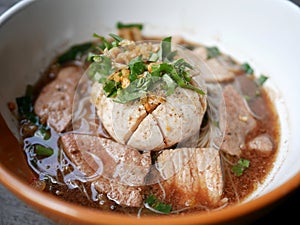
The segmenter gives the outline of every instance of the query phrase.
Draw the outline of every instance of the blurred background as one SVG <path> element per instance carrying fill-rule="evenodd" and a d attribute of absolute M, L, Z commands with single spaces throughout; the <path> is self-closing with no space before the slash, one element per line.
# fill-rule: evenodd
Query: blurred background
<path fill-rule="evenodd" d="M 0 225 L 56 225 L 26 205 L 14 196 L 8 191 L 0 183 Z M 300 220 L 297 211 L 298 210 L 293 207 L 298 205 L 300 200 L 300 187 L 285 198 L 278 202 L 274 203 L 270 209 L 259 219 L 251 224 L 256 225 L 276 224 L 281 223 L 287 225 L 300 225 Z M 21 0 L 0 0 L 0 15 L 15 4 Z M 300 7 L 300 0 L 293 0 L 294 3 Z M 246 220 L 244 224 L 249 224 Z M 300 29 L 300 23 L 299 26 Z"/>

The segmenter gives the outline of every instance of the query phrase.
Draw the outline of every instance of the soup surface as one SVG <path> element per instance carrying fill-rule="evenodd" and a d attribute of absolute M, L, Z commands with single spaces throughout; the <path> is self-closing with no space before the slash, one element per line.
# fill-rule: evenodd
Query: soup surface
<path fill-rule="evenodd" d="M 22 145 L 29 165 L 36 175 L 32 180 L 32 186 L 38 190 L 48 192 L 67 201 L 93 208 L 140 216 L 151 214 L 176 214 L 203 211 L 217 210 L 242 201 L 254 191 L 263 182 L 272 168 L 278 149 L 279 125 L 276 112 L 263 85 L 269 77 L 263 75 L 257 76 L 248 63 L 241 63 L 220 52 L 218 48 L 190 42 L 178 36 L 168 37 L 147 37 L 142 34 L 142 24 L 118 24 L 118 35 L 112 34 L 107 38 L 95 34 L 95 41 L 75 45 L 55 59 L 34 85 L 28 85 L 26 94 L 16 99 Z M 12 113 L 15 108 L 11 102 Z"/>

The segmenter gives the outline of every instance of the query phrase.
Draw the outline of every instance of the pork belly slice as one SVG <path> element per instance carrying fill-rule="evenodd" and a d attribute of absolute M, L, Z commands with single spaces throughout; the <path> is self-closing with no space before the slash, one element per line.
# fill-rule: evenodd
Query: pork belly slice
<path fill-rule="evenodd" d="M 69 124 L 72 118 L 72 106 L 77 85 L 83 73 L 83 71 L 78 67 L 72 66 L 60 69 L 56 79 L 51 82 L 43 88 L 40 94 L 35 102 L 34 107 L 35 112 L 41 119 L 46 119 L 48 124 L 52 127 L 58 132 L 64 131 Z"/>
<path fill-rule="evenodd" d="M 198 47 L 193 50 L 194 54 L 204 61 L 211 71 L 207 71 L 210 75 L 211 73 L 215 76 L 205 76 L 205 81 L 208 82 L 227 82 L 233 80 L 235 76 L 233 72 L 230 71 L 231 64 L 225 62 L 227 61 L 223 58 L 213 58 L 207 59 L 207 51 L 205 47 Z M 221 57 L 225 57 L 223 56 L 218 56 Z"/>
<path fill-rule="evenodd" d="M 140 154 L 137 150 L 115 142 L 109 139 L 102 138 L 95 136 L 80 134 L 64 134 L 60 140 L 64 151 L 68 157 L 85 176 L 94 183 L 95 187 L 99 192 L 107 194 L 108 197 L 119 204 L 127 206 L 137 207 L 142 204 L 143 196 L 143 188 L 145 176 L 148 172 L 151 165 L 151 160 L 150 153 Z"/>
<path fill-rule="evenodd" d="M 173 209 L 181 209 L 186 207 L 209 206 L 216 206 L 220 203 L 224 185 L 220 159 L 218 151 L 212 148 L 182 148 L 178 149 L 165 150 L 158 157 L 156 167 L 164 181 L 161 182 L 166 196 L 165 201 L 172 205 Z"/>
<path fill-rule="evenodd" d="M 97 82 L 93 84 L 91 95 L 91 102 L 96 106 L 98 115 L 107 132 L 118 142 L 123 144 L 127 143 L 132 134 L 137 128 L 140 122 L 146 117 L 147 113 L 142 104 L 138 105 L 133 102 L 132 103 L 122 104 L 114 102 L 112 98 L 107 98 L 103 90 L 103 85 Z"/>
<path fill-rule="evenodd" d="M 252 116 L 248 110 L 246 106 L 245 101 L 243 98 L 232 85 L 227 85 L 223 90 L 224 102 L 220 107 L 220 120 L 219 122 L 220 128 L 224 133 L 224 137 L 221 144 L 221 150 L 229 154 L 239 156 L 243 148 L 245 148 L 245 138 L 248 133 L 249 132 L 256 127 L 257 122 Z"/>

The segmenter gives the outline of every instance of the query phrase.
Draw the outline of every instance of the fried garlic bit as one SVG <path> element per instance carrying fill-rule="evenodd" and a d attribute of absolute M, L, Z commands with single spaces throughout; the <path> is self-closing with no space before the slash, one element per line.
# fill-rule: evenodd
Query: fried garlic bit
<path fill-rule="evenodd" d="M 166 101 L 166 99 L 160 96 L 150 95 L 149 96 L 145 96 L 145 97 L 141 99 L 141 103 L 142 103 L 144 107 L 147 112 L 147 113 L 151 113 L 157 106 Z"/>
<path fill-rule="evenodd" d="M 248 117 L 247 116 L 239 115 L 239 120 L 243 122 L 247 122 L 248 121 Z"/>
<path fill-rule="evenodd" d="M 148 69 L 149 73 L 152 73 L 152 66 L 157 64 L 161 64 L 161 62 L 152 62 L 147 66 L 147 71 Z"/>
<path fill-rule="evenodd" d="M 121 82 L 122 87 L 123 89 L 128 87 L 130 83 L 130 81 L 128 77 L 129 77 L 130 73 L 129 69 L 123 69 L 120 71 L 116 72 L 112 74 L 108 77 L 108 80 L 114 80 L 116 82 Z"/>

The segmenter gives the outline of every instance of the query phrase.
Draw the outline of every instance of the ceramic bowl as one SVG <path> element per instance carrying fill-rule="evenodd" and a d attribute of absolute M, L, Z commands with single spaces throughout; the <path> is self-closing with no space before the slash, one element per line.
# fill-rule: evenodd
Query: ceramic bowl
<path fill-rule="evenodd" d="M 23 0 L 0 16 L 0 39 L 1 97 L 0 106 L 1 110 L 0 151 L 0 182 L 14 194 L 44 215 L 61 224 L 145 224 L 219 224 L 231 221 L 244 221 L 248 215 L 260 215 L 262 209 L 283 197 L 300 185 L 300 141 L 298 137 L 300 132 L 299 77 L 300 66 L 299 62 L 300 48 L 300 9 L 289 1 L 272 0 L 228 0 L 224 1 L 212 0 L 164 0 L 154 0 L 150 1 L 132 0 L 123 1 L 113 0 L 41 0 L 37 1 Z M 279 114 L 281 133 L 279 151 L 274 167 L 264 183 L 245 201 L 218 211 L 207 213 L 198 213 L 168 217 L 156 217 L 138 218 L 96 211 L 68 203 L 49 195 L 35 191 L 29 184 L 31 172 L 26 163 L 25 158 L 17 140 L 18 132 L 15 120 L 8 109 L 7 103 L 24 94 L 26 84 L 35 82 L 40 74 L 49 64 L 53 57 L 67 49 L 71 45 L 92 39 L 93 32 L 103 34 L 114 32 L 116 21 L 131 22 L 142 22 L 145 26 L 144 35 L 180 35 L 189 40 L 208 45 L 216 45 L 223 52 L 242 62 L 247 61 L 252 65 L 257 73 L 267 74 L 270 78 L 266 86 Z"/>

